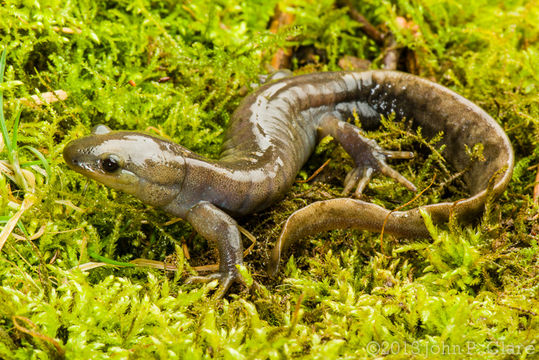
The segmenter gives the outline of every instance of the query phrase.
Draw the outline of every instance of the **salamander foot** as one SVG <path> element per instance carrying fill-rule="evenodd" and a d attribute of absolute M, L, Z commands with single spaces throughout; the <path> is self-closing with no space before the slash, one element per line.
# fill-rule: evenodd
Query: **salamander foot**
<path fill-rule="evenodd" d="M 230 287 L 234 282 L 242 282 L 242 278 L 237 271 L 223 273 L 219 272 L 215 273 L 205 276 L 192 276 L 187 279 L 185 283 L 189 284 L 202 283 L 208 283 L 214 280 L 219 280 L 219 287 L 216 292 L 213 296 L 216 299 L 220 299 L 226 294 Z"/>
<path fill-rule="evenodd" d="M 375 172 L 379 172 L 397 181 L 411 191 L 417 191 L 416 186 L 405 177 L 386 163 L 386 159 L 410 159 L 414 157 L 413 152 L 401 151 L 390 151 L 384 150 L 372 140 L 367 141 L 368 148 L 363 150 L 359 156 L 355 156 L 351 154 L 354 158 L 356 165 L 347 175 L 344 182 L 343 194 L 347 195 L 355 188 L 353 196 L 358 198 L 362 196 L 363 191 Z"/>
<path fill-rule="evenodd" d="M 339 113 L 333 112 L 324 115 L 320 122 L 318 130 L 320 138 L 329 135 L 335 138 L 352 158 L 355 164 L 355 168 L 348 173 L 344 182 L 344 187 L 343 194 L 349 194 L 355 187 L 354 196 L 360 197 L 363 191 L 375 172 L 379 172 L 397 181 L 410 190 L 415 192 L 417 189 L 413 183 L 391 167 L 386 162 L 387 159 L 409 159 L 414 157 L 413 152 L 384 150 L 373 140 L 363 136 L 359 128 L 342 120 Z"/>

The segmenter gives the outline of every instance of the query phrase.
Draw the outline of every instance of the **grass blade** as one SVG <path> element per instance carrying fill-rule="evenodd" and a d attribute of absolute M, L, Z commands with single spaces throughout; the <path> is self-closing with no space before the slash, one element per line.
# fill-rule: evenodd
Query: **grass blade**
<path fill-rule="evenodd" d="M 35 199 L 31 197 L 28 197 L 24 199 L 22 204 L 20 208 L 10 220 L 6 224 L 0 233 L 0 252 L 15 226 L 18 224 L 19 220 L 23 213 L 31 207 L 35 203 Z"/>
<path fill-rule="evenodd" d="M 47 160 L 43 154 L 40 151 L 33 147 L 28 145 L 26 145 L 20 148 L 22 149 L 26 149 L 33 153 L 39 160 L 41 164 L 45 170 L 47 174 L 47 181 L 50 179 L 51 175 L 51 171 L 50 166 Z"/>
<path fill-rule="evenodd" d="M 0 126 L 5 145 L 9 154 L 11 154 L 12 147 L 11 146 L 12 144 L 8 133 L 3 111 L 3 92 L 0 88 Z M 0 57 L 0 83 L 3 83 L 3 78 L 5 67 L 6 56 L 7 52 L 4 48 Z"/>
<path fill-rule="evenodd" d="M 16 151 L 17 149 L 17 137 L 19 124 L 20 120 L 20 116 L 22 112 L 22 109 L 19 105 L 15 118 L 13 127 L 12 136 L 11 143 L 12 141 L 11 148 L 11 149 Z"/>
<path fill-rule="evenodd" d="M 3 82 L 3 77 L 5 66 L 6 54 L 7 56 L 7 52 L 4 48 L 0 57 L 0 83 Z"/>
<path fill-rule="evenodd" d="M 88 254 L 93 258 L 107 264 L 111 265 L 115 265 L 129 267 L 135 267 L 135 265 L 131 263 L 122 262 L 113 260 L 102 256 L 98 254 L 88 250 Z"/>

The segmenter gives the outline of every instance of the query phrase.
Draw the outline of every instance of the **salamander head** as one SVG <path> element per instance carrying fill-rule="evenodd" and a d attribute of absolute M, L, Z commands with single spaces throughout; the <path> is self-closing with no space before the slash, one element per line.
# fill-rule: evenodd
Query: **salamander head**
<path fill-rule="evenodd" d="M 112 188 L 134 195 L 144 202 L 154 206 L 163 206 L 169 203 L 178 195 L 183 181 L 185 169 L 185 156 L 188 151 L 180 146 L 162 139 L 139 133 L 123 131 L 112 131 L 104 125 L 99 125 L 94 128 L 91 135 L 75 140 L 65 146 L 63 153 L 66 164 L 72 169 L 88 177 L 98 181 Z"/>

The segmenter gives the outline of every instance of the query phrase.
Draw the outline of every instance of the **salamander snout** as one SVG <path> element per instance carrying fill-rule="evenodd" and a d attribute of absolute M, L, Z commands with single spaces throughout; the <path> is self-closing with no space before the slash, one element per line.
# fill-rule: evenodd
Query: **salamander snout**
<path fill-rule="evenodd" d="M 69 142 L 64 148 L 63 153 L 63 157 L 66 163 L 71 169 L 76 170 L 77 170 L 80 165 L 79 164 L 79 160 L 77 154 L 77 148 L 74 143 L 75 142 Z"/>
<path fill-rule="evenodd" d="M 88 176 L 87 172 L 98 171 L 98 158 L 90 151 L 92 147 L 87 147 L 85 143 L 85 138 L 77 139 L 70 142 L 64 147 L 63 153 L 63 157 L 68 167 L 77 172 L 82 173 L 87 176 Z"/>

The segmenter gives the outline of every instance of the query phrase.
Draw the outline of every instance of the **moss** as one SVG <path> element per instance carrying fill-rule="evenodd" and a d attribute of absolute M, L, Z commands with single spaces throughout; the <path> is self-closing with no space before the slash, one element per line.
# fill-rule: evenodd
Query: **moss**
<path fill-rule="evenodd" d="M 410 243 L 359 231 L 337 231 L 307 239 L 294 249 L 278 279 L 270 280 L 264 274 L 265 260 L 284 220 L 295 210 L 311 202 L 337 196 L 350 163 L 339 147 L 325 141 L 299 175 L 307 179 L 329 156 L 333 159 L 317 182 L 296 183 L 283 201 L 241 223 L 259 239 L 245 263 L 255 283 L 248 288 L 236 286 L 227 298 L 217 302 L 210 297 L 216 283 L 200 286 L 183 284 L 190 267 L 215 262 L 217 253 L 184 222 L 168 223 L 169 217 L 124 195 L 87 180 L 67 169 L 61 157 L 62 146 L 102 122 L 113 128 L 146 130 L 168 137 L 204 155 L 216 156 L 230 115 L 277 48 L 311 49 L 310 65 L 298 56 L 293 71 L 338 70 L 338 60 L 346 54 L 370 60 L 374 69 L 382 66 L 381 48 L 333 1 L 289 0 L 278 5 L 296 16 L 293 25 L 274 35 L 266 29 L 278 1 L 198 0 L 178 3 L 174 1 L 44 1 L 6 1 L 0 8 L 0 48 L 8 54 L 1 84 L 5 130 L 0 145 L 0 159 L 20 175 L 8 177 L 0 172 L 0 227 L 15 226 L 2 249 L 0 265 L 0 357 L 8 359 L 47 358 L 211 358 L 240 359 L 405 357 L 440 357 L 533 358 L 538 349 L 537 205 L 531 200 L 539 156 L 539 25 L 539 8 L 534 1 L 443 1 L 381 0 L 357 1 L 352 4 L 382 31 L 392 30 L 398 43 L 417 64 L 417 72 L 450 88 L 479 104 L 505 128 L 515 149 L 516 165 L 511 185 L 499 201 L 489 204 L 484 217 L 468 228 L 452 223 L 442 228 L 430 227 L 431 237 Z M 443 160 L 433 150 L 414 162 L 395 165 L 425 188 L 437 172 L 437 182 L 419 201 L 426 204 L 459 194 Z M 434 150 L 432 144 L 408 133 L 407 123 L 387 122 L 385 128 L 369 133 L 387 148 L 413 147 Z M 139 258 L 176 261 L 180 274 L 145 268 L 110 266 L 83 272 L 76 267 L 94 260 L 91 253 L 124 262 Z M 377 176 L 366 191 L 368 199 L 393 208 L 413 197 L 390 181 Z M 39 107 L 19 104 L 15 99 L 60 89 L 69 93 L 67 100 Z M 187 264 L 177 244 L 185 242 L 193 258 Z M 398 16 L 417 26 L 416 30 L 399 25 Z M 480 157 L 481 149 L 470 149 L 472 156 Z"/>

